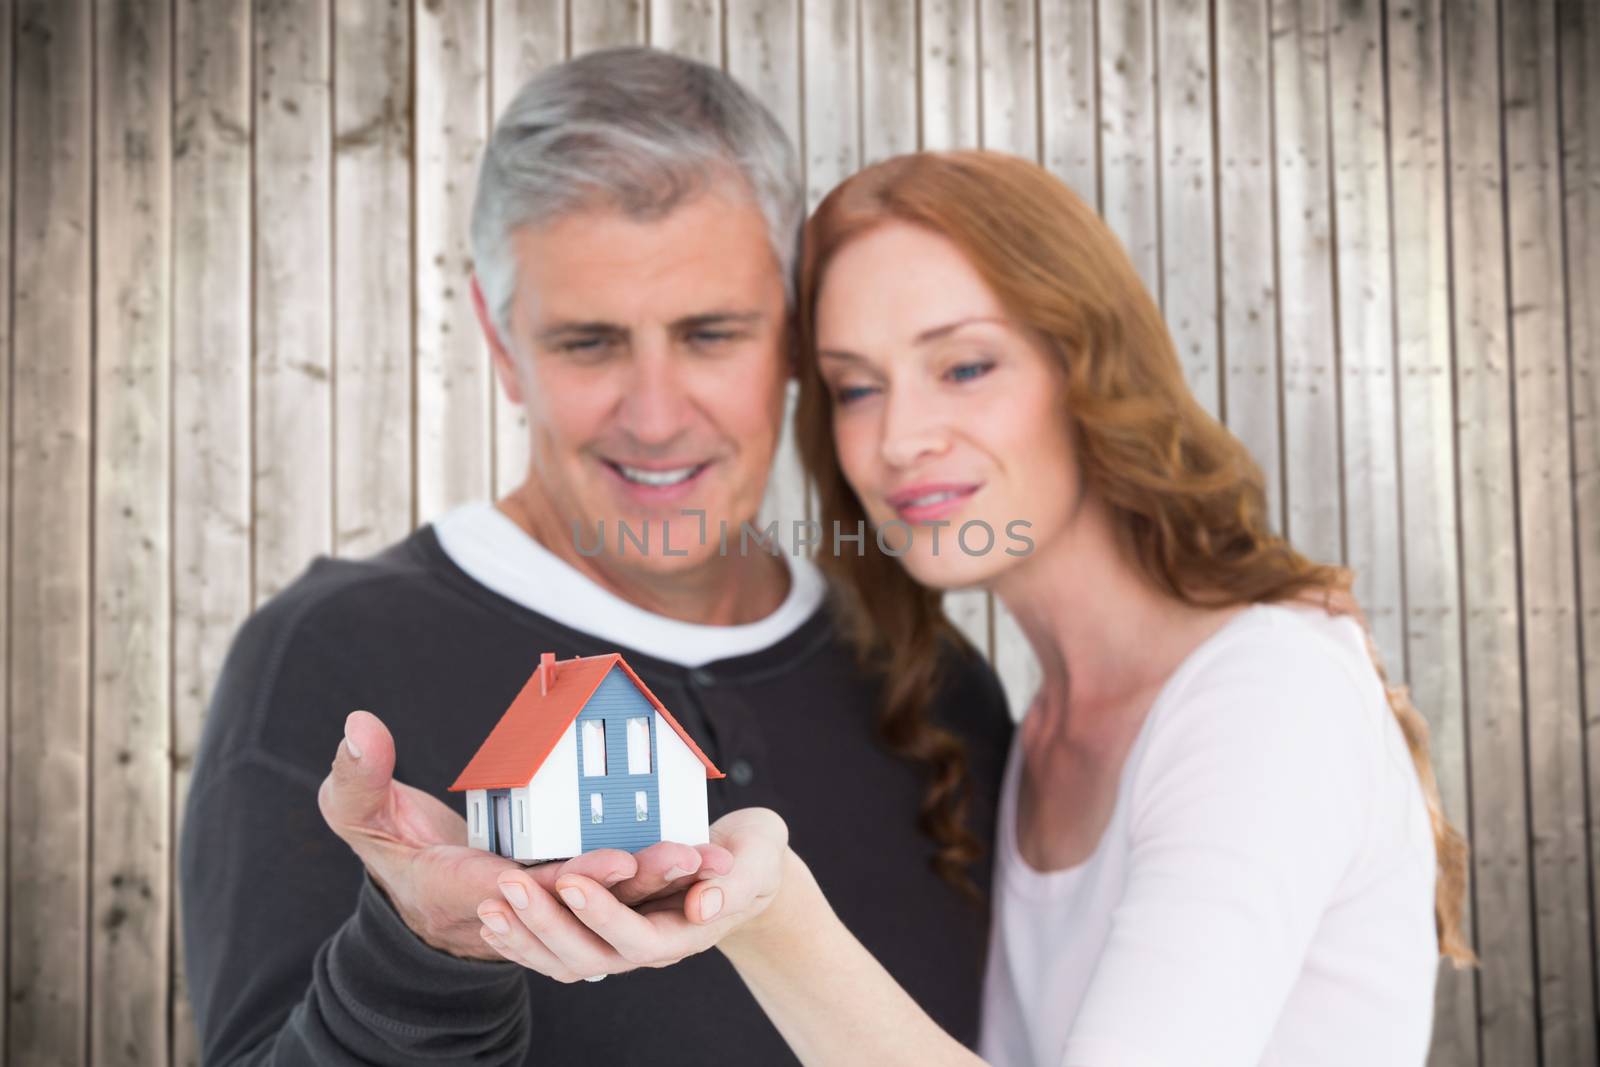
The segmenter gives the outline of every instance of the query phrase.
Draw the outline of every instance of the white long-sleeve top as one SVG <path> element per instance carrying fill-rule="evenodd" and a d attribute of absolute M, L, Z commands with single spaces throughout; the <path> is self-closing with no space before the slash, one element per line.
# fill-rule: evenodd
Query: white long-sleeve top
<path fill-rule="evenodd" d="M 1311 608 L 1257 605 L 1239 614 L 1185 659 L 1154 702 L 1123 768 L 1111 820 L 1091 857 L 1071 868 L 1049 872 L 1033 870 L 1017 851 L 1016 812 L 1022 753 L 1011 752 L 1000 807 L 993 922 L 980 1053 L 1002 1067 L 1417 1066 L 1426 1060 L 1438 959 L 1434 917 L 1435 851 L 1419 779 L 1355 622 Z"/>

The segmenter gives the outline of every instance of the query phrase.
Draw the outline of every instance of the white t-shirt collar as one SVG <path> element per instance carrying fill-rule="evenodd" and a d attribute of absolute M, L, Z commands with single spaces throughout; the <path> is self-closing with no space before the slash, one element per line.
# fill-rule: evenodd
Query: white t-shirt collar
<path fill-rule="evenodd" d="M 677 620 L 645 610 L 607 590 L 540 544 L 489 501 L 459 505 L 432 523 L 442 550 L 469 576 L 496 593 L 571 628 L 672 663 L 691 667 L 767 649 L 799 628 L 823 603 L 826 581 L 811 560 L 785 556 L 791 578 L 789 593 L 776 610 L 756 622 L 727 626 L 702 625 Z"/>

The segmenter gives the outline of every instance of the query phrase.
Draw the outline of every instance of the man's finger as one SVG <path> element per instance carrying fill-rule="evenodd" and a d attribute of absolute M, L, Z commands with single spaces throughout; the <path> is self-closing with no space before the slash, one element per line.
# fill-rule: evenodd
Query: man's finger
<path fill-rule="evenodd" d="M 701 866 L 696 876 L 702 880 L 731 873 L 734 866 L 734 855 L 726 848 L 717 844 L 705 844 L 695 846 L 701 857 Z"/>
<path fill-rule="evenodd" d="M 381 820 L 387 809 L 395 757 L 393 739 L 384 724 L 370 712 L 356 711 L 347 716 L 344 736 L 337 748 L 330 773 L 319 791 L 319 806 L 329 826 L 344 837 L 347 830 L 367 828 L 383 831 Z"/>
<path fill-rule="evenodd" d="M 617 900 L 630 905 L 644 901 L 668 891 L 699 872 L 704 861 L 700 851 L 696 847 L 672 842 L 660 842 L 633 854 L 638 868 L 633 876 L 616 884 L 611 890 Z M 576 870 L 571 873 L 583 875 L 584 871 Z"/>
<path fill-rule="evenodd" d="M 635 876 L 639 867 L 635 855 L 619 849 L 600 849 L 583 853 L 564 862 L 554 862 L 527 868 L 525 872 L 550 893 L 554 893 L 557 880 L 562 874 L 571 873 L 586 877 L 609 888 Z"/>

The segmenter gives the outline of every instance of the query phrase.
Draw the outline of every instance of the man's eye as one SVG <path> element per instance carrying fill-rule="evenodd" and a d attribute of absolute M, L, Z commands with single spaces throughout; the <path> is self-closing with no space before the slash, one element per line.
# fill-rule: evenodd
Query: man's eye
<path fill-rule="evenodd" d="M 993 361 L 982 361 L 978 362 L 960 364 L 953 367 L 946 373 L 951 380 L 958 382 L 970 381 L 983 376 L 993 369 L 994 365 Z"/>
<path fill-rule="evenodd" d="M 708 330 L 699 330 L 689 333 L 688 338 L 691 343 L 697 345 L 714 345 L 724 343 L 733 340 L 740 335 L 735 332 Z"/>
<path fill-rule="evenodd" d="M 581 354 L 598 352 L 610 344 L 610 339 L 599 337 L 588 337 L 575 339 L 563 342 L 558 345 L 558 350 L 565 353 Z"/>

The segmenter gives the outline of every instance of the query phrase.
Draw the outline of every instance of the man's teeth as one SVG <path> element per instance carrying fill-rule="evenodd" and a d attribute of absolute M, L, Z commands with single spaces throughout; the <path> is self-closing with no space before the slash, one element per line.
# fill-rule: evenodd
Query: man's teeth
<path fill-rule="evenodd" d="M 617 463 L 617 469 L 630 481 L 654 487 L 670 486 L 684 481 L 699 471 L 702 465 L 698 464 L 670 470 L 648 470 Z"/>
<path fill-rule="evenodd" d="M 902 506 L 913 508 L 928 506 L 956 498 L 963 495 L 962 491 L 953 490 L 933 493 L 913 499 Z"/>

